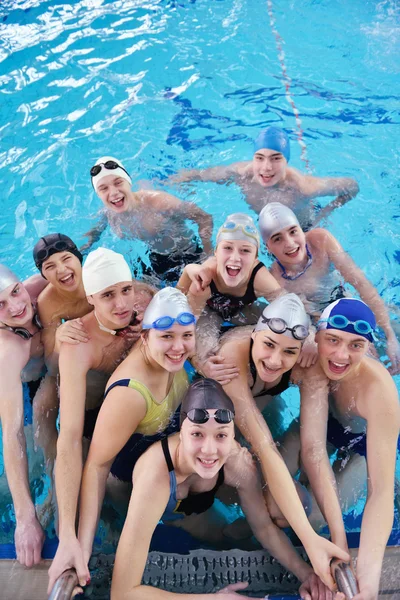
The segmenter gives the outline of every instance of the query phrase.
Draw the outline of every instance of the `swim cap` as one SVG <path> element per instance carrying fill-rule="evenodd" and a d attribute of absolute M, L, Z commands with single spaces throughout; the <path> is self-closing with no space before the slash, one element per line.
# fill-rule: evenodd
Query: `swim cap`
<path fill-rule="evenodd" d="M 186 297 L 183 293 L 175 288 L 169 287 L 165 287 L 154 295 L 147 307 L 143 317 L 142 325 L 142 329 L 165 329 L 171 326 L 177 318 L 179 324 L 184 325 L 188 325 L 195 322 L 195 317 Z M 165 327 L 161 322 L 164 318 L 169 319 L 169 326 L 166 319 Z"/>
<path fill-rule="evenodd" d="M 270 238 L 277 233 L 288 227 L 295 226 L 301 227 L 295 213 L 289 208 L 278 202 L 272 202 L 265 206 L 260 213 L 259 218 L 259 228 L 263 241 L 267 244 Z"/>
<path fill-rule="evenodd" d="M 15 284 L 19 283 L 20 279 L 16 276 L 14 272 L 4 265 L 0 263 L 0 293 L 4 291 L 8 287 Z"/>
<path fill-rule="evenodd" d="M 306 312 L 303 304 L 299 297 L 293 293 L 289 293 L 279 297 L 268 305 L 264 310 L 256 325 L 254 331 L 269 329 L 277 333 L 281 333 L 289 337 L 300 340 L 304 340 L 309 334 L 310 319 Z M 280 331 L 276 331 L 279 327 L 279 321 L 283 321 L 285 326 L 291 329 L 287 329 Z M 276 319 L 277 323 L 273 323 Z"/>
<path fill-rule="evenodd" d="M 33 251 L 33 258 L 36 266 L 42 274 L 42 267 L 44 262 L 51 256 L 57 253 L 66 251 L 76 256 L 82 265 L 83 258 L 82 255 L 73 241 L 66 235 L 59 233 L 52 234 L 49 234 L 39 239 L 39 240 L 35 245 Z"/>
<path fill-rule="evenodd" d="M 95 164 L 90 171 L 92 180 L 92 184 L 96 192 L 102 178 L 109 175 L 114 175 L 114 176 L 123 178 L 131 184 L 132 182 L 131 178 L 121 162 L 117 159 L 109 156 L 105 156 L 98 159 Z M 100 170 L 96 169 L 98 166 Z"/>
<path fill-rule="evenodd" d="M 290 155 L 290 143 L 288 135 L 283 129 L 271 126 L 261 131 L 254 143 L 254 153 L 261 149 L 267 149 L 274 150 L 282 154 L 289 163 Z"/>
<path fill-rule="evenodd" d="M 341 298 L 328 305 L 323 312 L 317 324 L 318 331 L 328 329 L 334 329 L 351 333 L 356 335 L 360 335 L 371 342 L 375 341 L 373 332 L 376 328 L 376 319 L 374 314 L 367 304 L 358 299 L 350 298 Z"/>
<path fill-rule="evenodd" d="M 260 243 L 259 232 L 253 220 L 250 216 L 243 213 L 235 213 L 228 216 L 225 222 L 218 231 L 216 241 L 218 246 L 220 241 L 228 241 L 237 240 L 249 242 L 256 246 L 258 250 Z"/>
<path fill-rule="evenodd" d="M 82 273 L 82 279 L 86 295 L 90 296 L 118 283 L 127 282 L 132 282 L 132 275 L 128 264 L 122 255 L 106 248 L 101 247 L 89 253 L 83 266 Z"/>
<path fill-rule="evenodd" d="M 233 402 L 224 390 L 221 384 L 214 380 L 209 378 L 202 379 L 197 380 L 190 385 L 182 401 L 180 416 L 180 423 L 181 425 L 190 410 L 196 409 L 225 409 L 230 410 L 234 415 L 235 411 Z"/>

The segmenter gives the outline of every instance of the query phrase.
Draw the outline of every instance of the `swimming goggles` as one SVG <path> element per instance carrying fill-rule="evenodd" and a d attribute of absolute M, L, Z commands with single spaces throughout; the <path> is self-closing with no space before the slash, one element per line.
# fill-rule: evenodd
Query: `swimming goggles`
<path fill-rule="evenodd" d="M 76 246 L 72 241 L 64 240 L 59 240 L 52 243 L 37 251 L 34 258 L 36 265 L 39 269 L 41 264 L 46 261 L 48 257 L 55 253 L 65 251 L 69 251 L 75 254 L 78 250 Z"/>
<path fill-rule="evenodd" d="M 194 408 L 185 413 L 188 419 L 192 422 L 196 424 L 203 424 L 207 422 L 210 418 L 214 418 L 217 424 L 228 424 L 234 420 L 234 412 L 228 409 L 217 409 L 214 414 L 210 414 L 206 409 L 198 408 Z"/>
<path fill-rule="evenodd" d="M 182 312 L 175 318 L 168 316 L 164 316 L 157 319 L 151 324 L 143 324 L 142 329 L 148 329 L 153 328 L 157 330 L 164 330 L 169 329 L 176 321 L 179 325 L 186 326 L 196 323 L 196 317 L 192 313 L 186 312 Z"/>
<path fill-rule="evenodd" d="M 352 325 L 355 331 L 361 335 L 365 336 L 371 334 L 374 338 L 374 330 L 368 322 L 364 320 L 359 320 L 352 322 L 346 317 L 342 315 L 335 315 L 325 319 L 320 319 L 317 324 L 317 326 L 323 323 L 328 323 L 332 327 L 338 329 L 345 329 L 348 325 Z"/>
<path fill-rule="evenodd" d="M 240 223 L 236 223 L 233 221 L 226 221 L 222 226 L 219 233 L 232 233 L 240 229 L 248 236 L 254 238 L 259 244 L 259 233 L 256 227 L 251 225 L 244 225 Z"/>
<path fill-rule="evenodd" d="M 7 330 L 15 334 L 25 340 L 29 340 L 35 336 L 39 331 L 43 329 L 43 327 L 40 321 L 39 317 L 37 313 L 35 313 L 31 323 L 39 330 L 33 334 L 29 332 L 29 330 L 23 327 L 13 327 L 5 325 L 2 327 L 0 329 Z"/>
<path fill-rule="evenodd" d="M 308 328 L 300 324 L 290 328 L 284 319 L 274 317 L 270 318 L 267 318 L 262 315 L 261 318 L 263 323 L 267 324 L 267 325 L 273 332 L 278 334 L 282 334 L 286 331 L 290 331 L 293 337 L 297 340 L 303 340 L 307 338 L 309 334 Z"/>
<path fill-rule="evenodd" d="M 101 172 L 103 166 L 108 170 L 114 170 L 118 168 L 122 169 L 129 177 L 129 173 L 126 170 L 126 169 L 116 162 L 112 160 L 109 160 L 104 163 L 100 163 L 95 165 L 90 169 L 90 173 L 91 177 L 95 177 L 97 175 Z"/>
<path fill-rule="evenodd" d="M 293 275 L 289 275 L 286 273 L 286 269 L 282 263 L 277 259 L 276 260 L 282 271 L 281 275 L 285 280 L 294 281 L 298 279 L 301 275 L 303 275 L 312 264 L 312 256 L 307 245 L 306 246 L 306 251 L 308 259 L 307 263 L 302 271 Z"/>

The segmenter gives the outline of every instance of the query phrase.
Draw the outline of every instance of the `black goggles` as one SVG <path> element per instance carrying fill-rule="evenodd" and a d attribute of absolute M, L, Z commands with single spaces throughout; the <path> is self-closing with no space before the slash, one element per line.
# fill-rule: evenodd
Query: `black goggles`
<path fill-rule="evenodd" d="M 210 418 L 214 418 L 218 424 L 228 424 L 234 420 L 234 412 L 228 409 L 217 409 L 214 414 L 210 414 L 206 409 L 198 408 L 194 408 L 185 413 L 186 417 L 192 422 L 196 424 L 203 424 L 207 422 Z"/>
<path fill-rule="evenodd" d="M 112 160 L 109 160 L 104 163 L 100 163 L 93 166 L 90 170 L 90 174 L 92 178 L 99 174 L 101 171 L 103 166 L 108 170 L 114 170 L 118 168 L 121 168 L 129 177 L 129 173 L 126 170 L 126 169 L 116 162 Z"/>
<path fill-rule="evenodd" d="M 41 265 L 45 261 L 53 254 L 64 251 L 69 251 L 77 256 L 77 252 L 79 252 L 75 244 L 72 243 L 65 240 L 59 240 L 46 246 L 39 250 L 35 254 L 35 262 L 37 266 Z"/>
<path fill-rule="evenodd" d="M 280 318 L 267 318 L 261 315 L 262 322 L 266 324 L 273 332 L 278 334 L 282 334 L 286 331 L 290 331 L 294 339 L 302 341 L 308 337 L 309 333 L 308 328 L 303 325 L 296 325 L 290 329 L 285 320 Z"/>
<path fill-rule="evenodd" d="M 5 327 L 0 327 L 0 329 L 5 329 L 12 332 L 18 336 L 25 340 L 29 340 L 35 336 L 37 332 L 34 334 L 30 333 L 29 330 L 23 327 L 17 327 L 3 326 Z M 33 325 L 37 327 L 39 331 L 43 329 L 43 327 L 40 321 L 39 317 L 37 313 L 35 313 L 32 321 Z"/>

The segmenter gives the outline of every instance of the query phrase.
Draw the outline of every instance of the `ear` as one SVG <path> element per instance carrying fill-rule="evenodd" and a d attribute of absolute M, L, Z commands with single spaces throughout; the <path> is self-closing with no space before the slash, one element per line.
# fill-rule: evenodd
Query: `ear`
<path fill-rule="evenodd" d="M 94 296 L 87 296 L 87 300 L 90 305 L 94 306 L 93 297 Z"/>
<path fill-rule="evenodd" d="M 256 338 L 256 333 L 258 332 L 254 331 L 251 333 L 251 338 L 254 342 Z"/>

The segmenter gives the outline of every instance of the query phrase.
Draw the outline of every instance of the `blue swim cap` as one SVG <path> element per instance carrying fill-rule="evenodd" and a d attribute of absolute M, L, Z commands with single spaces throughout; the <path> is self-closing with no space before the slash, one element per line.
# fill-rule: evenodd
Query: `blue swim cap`
<path fill-rule="evenodd" d="M 274 150 L 281 153 L 289 163 L 290 155 L 290 141 L 288 135 L 283 129 L 271 126 L 261 131 L 260 133 L 254 142 L 254 153 L 261 149 L 267 149 Z"/>
<path fill-rule="evenodd" d="M 355 335 L 360 335 L 365 338 L 370 342 L 374 342 L 374 331 L 376 327 L 376 319 L 374 314 L 370 308 L 362 301 L 354 298 L 342 298 L 332 303 L 323 311 L 317 325 L 318 331 L 326 329 L 334 329 L 351 333 Z"/>

